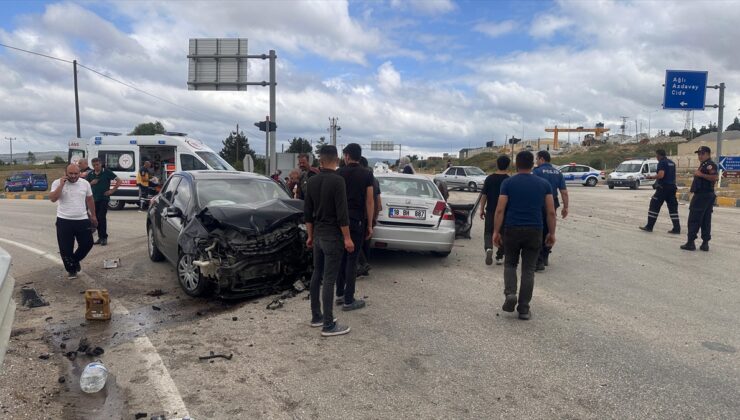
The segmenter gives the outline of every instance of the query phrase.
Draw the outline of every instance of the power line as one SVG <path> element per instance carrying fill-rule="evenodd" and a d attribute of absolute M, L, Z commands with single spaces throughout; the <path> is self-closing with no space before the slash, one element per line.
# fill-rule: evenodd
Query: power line
<path fill-rule="evenodd" d="M 64 62 L 71 64 L 73 63 L 73 61 L 60 58 L 44 54 L 15 47 L 0 43 L 0 46 L 16 50 L 35 55 L 40 56 L 47 58 Z"/>

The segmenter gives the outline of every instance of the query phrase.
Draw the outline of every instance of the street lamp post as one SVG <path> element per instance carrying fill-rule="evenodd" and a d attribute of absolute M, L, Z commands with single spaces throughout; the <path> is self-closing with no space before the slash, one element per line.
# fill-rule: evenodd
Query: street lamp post
<path fill-rule="evenodd" d="M 5 140 L 8 140 L 10 143 L 10 164 L 14 163 L 13 162 L 13 155 L 12 142 L 18 138 L 12 137 L 5 137 Z"/>

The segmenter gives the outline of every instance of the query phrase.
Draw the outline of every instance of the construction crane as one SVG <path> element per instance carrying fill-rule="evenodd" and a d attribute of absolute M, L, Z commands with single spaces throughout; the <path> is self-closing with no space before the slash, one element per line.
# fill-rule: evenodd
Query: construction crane
<path fill-rule="evenodd" d="M 586 128 L 582 127 L 572 128 L 561 128 L 557 126 L 553 128 L 546 128 L 545 132 L 551 133 L 550 132 L 554 133 L 553 146 L 554 149 L 558 149 L 558 137 L 559 133 L 564 133 L 575 132 L 582 133 L 580 132 L 594 133 L 596 139 L 600 139 L 603 133 L 610 131 L 610 128 L 604 128 L 604 123 L 597 123 L 595 128 Z"/>

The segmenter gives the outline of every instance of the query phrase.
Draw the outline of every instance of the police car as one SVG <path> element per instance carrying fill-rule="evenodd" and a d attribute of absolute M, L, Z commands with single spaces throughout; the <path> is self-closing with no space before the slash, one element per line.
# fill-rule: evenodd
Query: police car
<path fill-rule="evenodd" d="M 571 164 L 560 166 L 558 169 L 560 170 L 564 177 L 566 184 L 580 184 L 586 186 L 593 187 L 597 185 L 600 178 L 604 179 L 605 174 L 603 172 L 588 166 L 575 163 L 569 163 Z"/>

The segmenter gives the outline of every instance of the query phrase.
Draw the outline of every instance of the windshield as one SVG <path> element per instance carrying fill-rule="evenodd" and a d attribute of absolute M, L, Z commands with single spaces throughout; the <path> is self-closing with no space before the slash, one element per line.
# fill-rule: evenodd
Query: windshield
<path fill-rule="evenodd" d="M 431 181 L 427 180 L 413 179 L 398 177 L 377 177 L 379 184 L 381 194 L 395 195 L 420 198 L 429 198 L 443 200 L 437 188 Z"/>
<path fill-rule="evenodd" d="M 471 167 L 469 168 L 465 168 L 466 171 L 468 175 L 473 176 L 485 176 L 486 174 L 484 171 L 477 167 Z"/>
<path fill-rule="evenodd" d="M 637 164 L 633 163 L 629 164 L 625 163 L 622 163 L 617 167 L 615 171 L 617 172 L 630 173 L 639 172 L 641 168 L 642 164 Z"/>
<path fill-rule="evenodd" d="M 290 198 L 284 190 L 277 184 L 273 181 L 268 179 L 221 179 L 219 180 L 199 180 L 196 184 L 196 190 L 200 207 L 233 205 L 240 204 L 258 204 L 273 199 L 281 199 Z"/>
<path fill-rule="evenodd" d="M 17 175 L 11 175 L 9 179 L 9 180 L 13 182 L 18 181 L 24 181 L 28 179 L 28 175 L 21 175 L 15 174 Z"/>
<path fill-rule="evenodd" d="M 219 156 L 214 153 L 205 151 L 196 151 L 196 153 L 199 157 L 205 161 L 208 166 L 215 170 L 227 170 L 234 171 L 235 169 L 223 159 Z"/>

